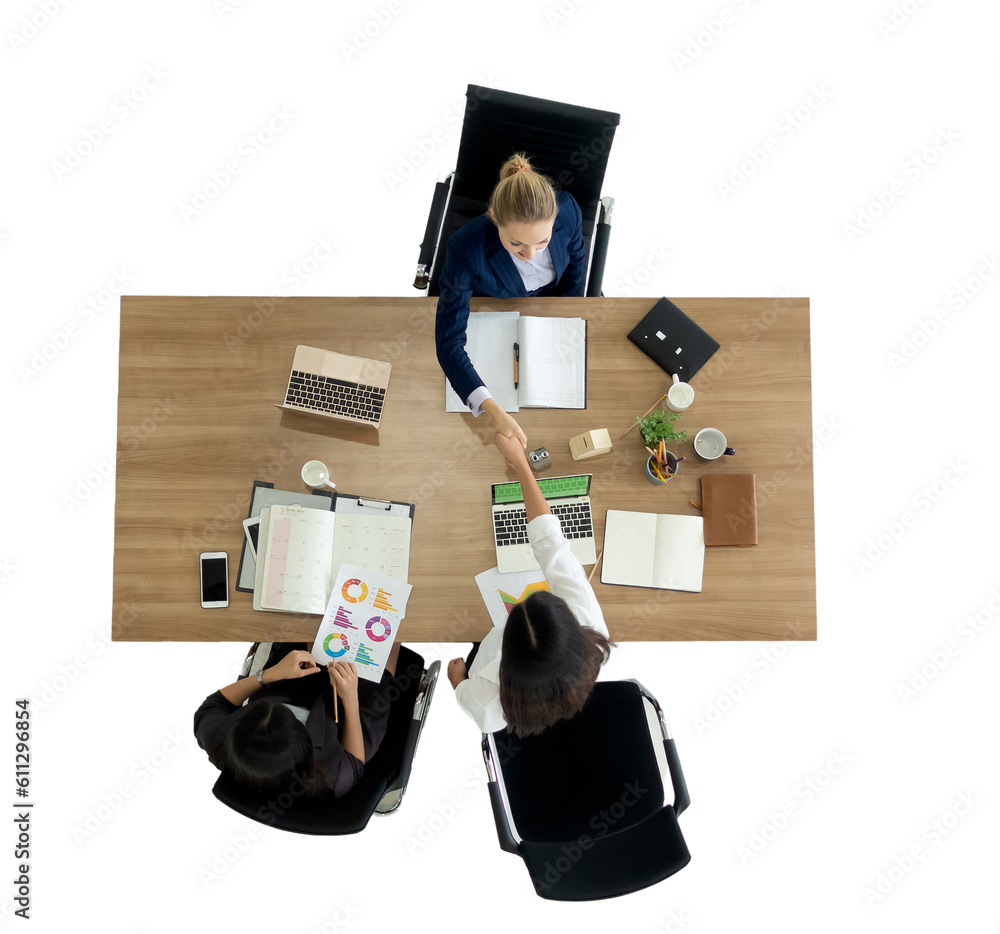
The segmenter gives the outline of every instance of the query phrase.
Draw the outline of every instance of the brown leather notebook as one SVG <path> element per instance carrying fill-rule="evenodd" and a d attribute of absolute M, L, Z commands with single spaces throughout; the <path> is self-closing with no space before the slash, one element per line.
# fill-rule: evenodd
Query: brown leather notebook
<path fill-rule="evenodd" d="M 757 527 L 757 512 L 755 492 L 755 474 L 738 474 L 734 475 L 703 475 L 701 479 L 702 509 L 704 521 L 704 538 L 706 546 L 727 545 L 754 545 L 758 544 Z"/>

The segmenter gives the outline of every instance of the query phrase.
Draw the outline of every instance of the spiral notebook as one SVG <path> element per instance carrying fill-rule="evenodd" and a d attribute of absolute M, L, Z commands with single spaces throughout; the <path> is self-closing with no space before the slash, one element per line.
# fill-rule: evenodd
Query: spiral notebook
<path fill-rule="evenodd" d="M 705 551 L 704 520 L 699 516 L 692 516 L 608 510 L 606 518 L 603 565 L 601 583 L 695 592 L 701 592 Z"/>

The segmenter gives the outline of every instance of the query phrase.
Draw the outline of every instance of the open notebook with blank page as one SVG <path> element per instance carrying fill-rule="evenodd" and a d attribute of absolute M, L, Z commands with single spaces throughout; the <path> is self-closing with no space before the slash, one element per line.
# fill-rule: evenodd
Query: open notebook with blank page
<path fill-rule="evenodd" d="M 603 564 L 601 583 L 696 592 L 701 592 L 705 549 L 702 517 L 609 510 L 606 517 Z"/>

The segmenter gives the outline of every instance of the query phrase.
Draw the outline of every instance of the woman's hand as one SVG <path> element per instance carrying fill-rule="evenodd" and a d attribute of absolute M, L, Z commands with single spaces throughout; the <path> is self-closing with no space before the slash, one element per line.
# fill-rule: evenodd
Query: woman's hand
<path fill-rule="evenodd" d="M 328 669 L 330 679 L 344 703 L 345 711 L 356 710 L 358 703 L 358 676 L 356 668 L 353 662 L 329 662 Z"/>
<path fill-rule="evenodd" d="M 506 437 L 517 439 L 521 445 L 522 449 L 526 449 L 527 445 L 526 435 L 511 415 L 503 410 L 494 399 L 488 398 L 482 404 L 481 409 L 490 417 L 496 432 Z"/>
<path fill-rule="evenodd" d="M 466 680 L 468 676 L 465 660 L 461 658 L 457 658 L 450 661 L 448 665 L 448 677 L 454 690 L 462 680 Z"/>
<path fill-rule="evenodd" d="M 504 457 L 505 461 L 509 467 L 516 470 L 519 463 L 526 463 L 526 459 L 524 449 L 519 440 L 515 437 L 509 437 L 505 436 L 498 431 L 495 436 L 495 442 L 498 448 Z"/>
<path fill-rule="evenodd" d="M 501 410 L 491 416 L 497 434 L 520 444 L 522 451 L 527 448 L 527 439 L 525 434 L 515 419 L 508 413 Z"/>
<path fill-rule="evenodd" d="M 320 669 L 310 652 L 302 650 L 292 650 L 276 664 L 262 673 L 265 683 L 269 684 L 274 681 L 298 678 L 317 673 Z"/>

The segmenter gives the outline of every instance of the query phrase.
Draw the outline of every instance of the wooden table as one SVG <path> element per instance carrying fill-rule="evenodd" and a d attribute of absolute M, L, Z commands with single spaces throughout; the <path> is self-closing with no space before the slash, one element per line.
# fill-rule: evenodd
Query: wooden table
<path fill-rule="evenodd" d="M 434 349 L 434 298 L 360 298 L 122 297 L 112 630 L 115 641 L 312 640 L 319 617 L 252 611 L 251 595 L 234 590 L 253 480 L 270 480 L 277 488 L 305 492 L 300 465 L 315 457 L 328 463 L 339 491 L 414 502 L 409 579 L 413 589 L 402 636 L 408 641 L 467 641 L 481 638 L 491 625 L 473 576 L 494 565 L 489 484 L 512 477 L 494 445 L 488 419 L 444 413 L 444 382 Z M 655 299 L 560 299 L 474 300 L 473 309 L 589 318 L 587 410 L 522 410 L 517 417 L 533 448 L 545 444 L 552 456 L 550 475 L 593 472 L 592 497 L 599 553 L 607 508 L 694 514 L 702 473 L 756 473 L 759 546 L 707 548 L 702 594 L 602 585 L 596 574 L 593 583 L 614 640 L 815 639 L 816 627 L 808 299 L 674 299 L 723 346 L 692 382 L 697 398 L 679 422 L 689 440 L 670 447 L 687 457 L 673 482 L 652 487 L 642 474 L 645 452 L 638 431 L 617 439 L 667 389 L 669 378 L 625 338 Z M 377 431 L 278 409 L 297 343 L 387 360 L 393 367 L 381 428 Z M 230 607 L 204 610 L 199 605 L 199 552 L 223 550 L 230 555 Z M 698 429 L 710 425 L 721 428 L 738 455 L 707 464 L 694 457 L 691 443 Z M 582 431 L 604 427 L 611 431 L 614 451 L 591 461 L 573 462 L 567 440 Z"/>

